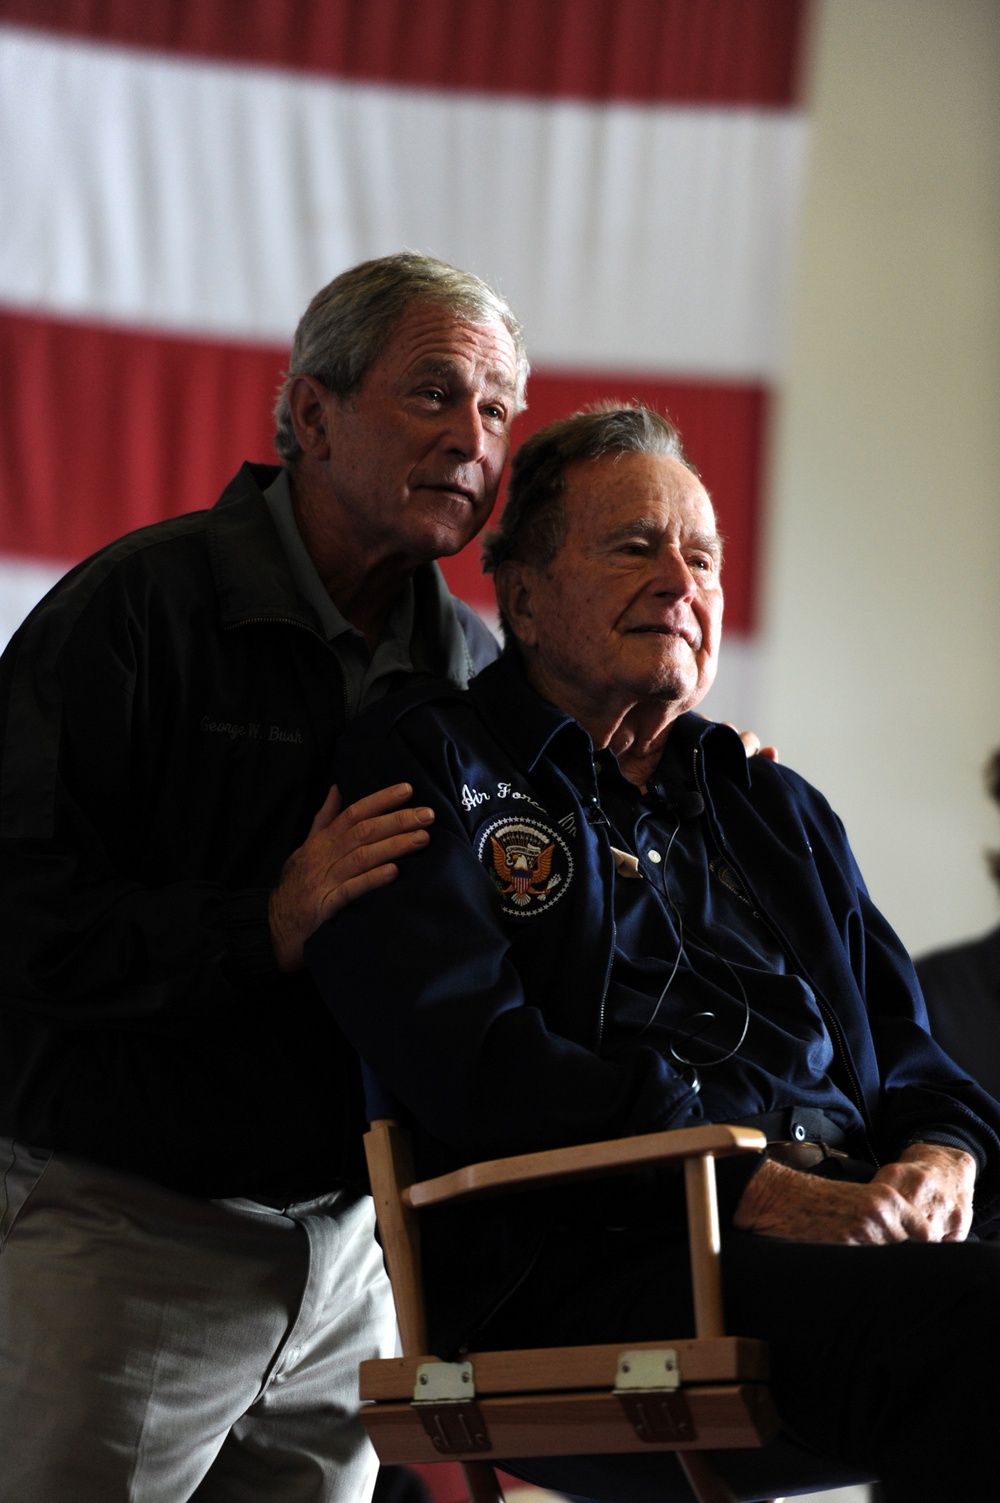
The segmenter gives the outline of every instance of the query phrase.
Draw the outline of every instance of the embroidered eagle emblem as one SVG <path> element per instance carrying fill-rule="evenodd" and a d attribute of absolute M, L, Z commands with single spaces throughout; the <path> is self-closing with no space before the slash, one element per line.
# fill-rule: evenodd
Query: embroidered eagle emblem
<path fill-rule="evenodd" d="M 501 891 L 519 906 L 527 906 L 531 897 L 540 895 L 547 890 L 555 847 L 554 842 L 538 851 L 522 847 L 508 850 L 491 834 L 494 870 L 501 885 Z"/>
<path fill-rule="evenodd" d="M 477 854 L 501 900 L 504 913 L 510 917 L 530 917 L 545 911 L 566 890 L 572 876 L 573 860 L 568 844 L 558 830 L 538 818 L 512 818 L 506 815 L 488 820 L 476 838 Z"/>

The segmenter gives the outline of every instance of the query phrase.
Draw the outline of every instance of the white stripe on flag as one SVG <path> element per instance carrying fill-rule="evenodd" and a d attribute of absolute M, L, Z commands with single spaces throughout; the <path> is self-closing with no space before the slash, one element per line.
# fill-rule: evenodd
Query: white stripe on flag
<path fill-rule="evenodd" d="M 37 563 L 0 556 L 0 652 L 5 647 L 9 639 L 33 607 L 63 575 L 70 566 L 68 562 L 62 565 L 51 562 Z"/>
<path fill-rule="evenodd" d="M 225 337 L 284 343 L 314 290 L 350 263 L 409 244 L 496 279 L 523 320 L 534 361 L 569 368 L 616 368 L 742 379 L 772 379 L 781 369 L 787 286 L 806 132 L 802 115 L 780 110 L 612 106 L 461 95 L 344 83 L 257 67 L 222 65 L 66 40 L 0 26 L 0 137 L 6 141 L 0 191 L 0 301 L 24 308 Z"/>

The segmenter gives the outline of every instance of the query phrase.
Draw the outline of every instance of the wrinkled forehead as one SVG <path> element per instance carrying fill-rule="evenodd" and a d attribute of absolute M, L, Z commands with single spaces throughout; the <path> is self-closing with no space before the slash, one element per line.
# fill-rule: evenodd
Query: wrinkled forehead
<path fill-rule="evenodd" d="M 572 463 L 564 474 L 564 497 L 567 537 L 579 532 L 598 533 L 616 531 L 633 523 L 645 530 L 653 529 L 697 534 L 703 538 L 718 537 L 713 503 L 699 478 L 678 458 L 666 454 L 624 451 Z"/>
<path fill-rule="evenodd" d="M 518 353 L 512 334 L 500 320 L 479 320 L 446 306 L 428 302 L 414 302 L 406 311 L 394 327 L 373 369 L 386 376 L 447 374 L 459 371 L 473 373 L 481 382 L 514 395 L 518 389 Z"/>

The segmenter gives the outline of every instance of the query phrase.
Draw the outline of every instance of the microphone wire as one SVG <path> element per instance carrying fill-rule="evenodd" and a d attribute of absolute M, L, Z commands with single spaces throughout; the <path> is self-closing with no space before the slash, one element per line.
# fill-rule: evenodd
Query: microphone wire
<path fill-rule="evenodd" d="M 682 1052 L 680 1046 L 687 1049 L 706 1033 L 717 1020 L 714 1011 L 705 1010 L 692 1015 L 684 1032 L 678 1037 L 679 1029 L 671 1030 L 667 1051 L 695 1093 L 702 1089 L 699 1071 L 722 1065 L 737 1055 L 745 1042 L 749 1029 L 751 1009 L 745 986 L 734 966 L 707 941 L 701 940 L 706 948 L 729 972 L 738 988 L 744 1009 L 741 1031 L 735 1044 L 719 1058 L 697 1060 Z M 667 883 L 667 866 L 681 826 L 681 813 L 678 808 L 677 821 L 669 839 L 660 867 L 660 881 L 665 901 L 676 925 L 678 936 L 678 949 L 669 974 L 646 1021 L 635 1036 L 638 1041 L 647 1033 L 655 1021 L 684 959 L 691 971 L 695 969 L 685 950 L 683 917 L 672 899 Z M 629 846 L 604 810 L 600 809 L 601 815 L 625 847 Z M 695 818 L 704 811 L 704 801 L 699 797 L 700 808 L 691 811 Z"/>

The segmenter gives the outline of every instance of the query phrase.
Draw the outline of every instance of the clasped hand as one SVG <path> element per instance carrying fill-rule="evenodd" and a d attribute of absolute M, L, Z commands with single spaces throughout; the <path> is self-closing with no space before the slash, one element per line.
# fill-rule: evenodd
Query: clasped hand
<path fill-rule="evenodd" d="M 877 1245 L 908 1240 L 941 1242 L 965 1240 L 971 1224 L 976 1165 L 972 1155 L 958 1149 L 931 1143 L 915 1143 L 904 1149 L 898 1160 L 885 1166 L 866 1184 L 827 1180 L 767 1160 L 746 1188 L 733 1221 L 741 1229 L 795 1241 Z"/>

